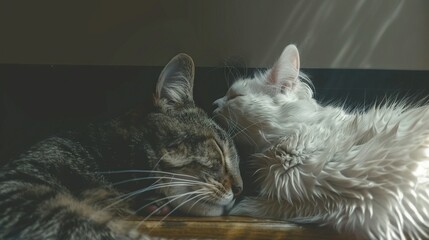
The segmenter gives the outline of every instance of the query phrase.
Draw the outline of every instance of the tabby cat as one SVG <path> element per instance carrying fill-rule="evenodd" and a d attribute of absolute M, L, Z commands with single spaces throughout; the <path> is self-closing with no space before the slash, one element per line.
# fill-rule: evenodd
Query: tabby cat
<path fill-rule="evenodd" d="M 239 145 L 254 154 L 246 165 L 252 167 L 259 190 L 257 197 L 247 197 L 231 210 L 231 214 L 273 218 L 305 223 L 314 223 L 328 225 L 342 231 L 349 231 L 362 237 L 373 239 L 429 239 L 429 106 L 412 106 L 403 102 L 394 102 L 384 105 L 377 105 L 367 111 L 349 111 L 340 106 L 319 104 L 314 98 L 310 80 L 300 70 L 299 52 L 294 45 L 289 45 L 284 50 L 277 62 L 271 69 L 258 73 L 252 78 L 238 79 L 230 88 L 225 96 L 215 102 L 218 106 L 215 113 L 220 122 L 237 130 L 234 140 Z"/>
<path fill-rule="evenodd" d="M 143 208 L 168 214 L 178 211 L 184 214 L 203 216 L 216 216 L 221 215 L 231 208 L 237 195 L 241 192 L 242 182 L 238 167 L 238 157 L 232 141 L 225 132 L 200 109 L 196 107 L 192 96 L 194 73 L 194 65 L 192 60 L 187 54 L 179 54 L 170 61 L 160 74 L 154 96 L 154 111 L 144 115 L 142 109 L 134 109 L 123 115 L 105 122 L 91 124 L 83 129 L 65 132 L 41 141 L 3 167 L 0 171 L 0 239 L 130 239 L 136 236 L 132 228 L 126 227 L 121 220 L 131 215 L 140 213 Z"/>

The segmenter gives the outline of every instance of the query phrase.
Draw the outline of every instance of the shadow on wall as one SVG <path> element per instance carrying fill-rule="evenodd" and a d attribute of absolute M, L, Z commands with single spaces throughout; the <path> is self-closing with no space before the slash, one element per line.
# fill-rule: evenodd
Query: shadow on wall
<path fill-rule="evenodd" d="M 194 58 L 197 65 L 204 66 L 230 66 L 238 62 L 243 67 L 270 67 L 287 44 L 294 43 L 301 49 L 303 67 L 342 68 L 429 69 L 429 32 L 425 9 L 429 8 L 429 2 L 415 1 L 378 1 L 364 0 L 348 2 L 338 0 L 328 1 L 252 1 L 244 3 L 240 1 L 220 1 L 212 2 L 190 1 L 183 5 L 177 4 L 178 13 L 172 13 L 169 7 L 163 6 L 169 17 L 164 21 L 153 21 L 150 26 L 139 29 L 116 51 L 115 61 L 126 58 L 140 43 L 144 43 L 139 53 L 163 54 L 176 49 L 189 52 Z M 160 39 L 166 47 L 147 49 L 156 45 L 149 36 L 154 36 L 154 39 Z M 138 61 L 140 55 L 134 55 L 134 59 Z M 181 17 L 179 12 L 189 14 Z"/>
<path fill-rule="evenodd" d="M 405 20 L 401 14 L 404 9 L 405 1 L 391 1 L 387 4 L 382 1 L 360 0 L 352 3 L 343 1 L 297 1 L 293 6 L 285 5 L 283 9 L 289 9 L 285 20 L 278 19 L 279 22 L 283 22 L 272 46 L 280 46 L 290 38 L 294 39 L 303 52 L 304 64 L 312 65 L 319 61 L 328 63 L 327 67 L 337 68 L 347 66 L 353 66 L 353 68 L 371 68 L 379 62 L 383 65 L 396 60 L 390 59 L 388 55 L 395 56 L 394 51 L 401 55 L 410 48 L 405 45 L 414 43 L 411 35 L 408 39 L 394 30 L 406 28 L 407 23 L 399 22 Z M 264 64 L 269 64 L 271 57 L 279 53 L 281 49 L 276 48 L 268 51 Z M 401 49 L 394 49 L 395 45 L 391 40 L 401 38 L 400 46 L 396 41 L 396 47 Z M 397 63 L 401 63 L 404 59 L 396 59 Z"/>

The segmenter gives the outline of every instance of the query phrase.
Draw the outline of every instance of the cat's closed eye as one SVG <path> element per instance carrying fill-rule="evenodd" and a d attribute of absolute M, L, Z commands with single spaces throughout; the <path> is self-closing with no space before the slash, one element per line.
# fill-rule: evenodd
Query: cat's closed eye
<path fill-rule="evenodd" d="M 188 135 L 184 134 L 185 135 L 182 135 L 176 138 L 167 145 L 167 148 L 174 148 L 181 144 L 187 137 L 188 139 Z"/>
<path fill-rule="evenodd" d="M 233 93 L 228 93 L 227 96 L 227 100 L 231 100 L 236 98 L 239 97 L 243 96 L 245 95 L 235 92 L 231 92 Z"/>

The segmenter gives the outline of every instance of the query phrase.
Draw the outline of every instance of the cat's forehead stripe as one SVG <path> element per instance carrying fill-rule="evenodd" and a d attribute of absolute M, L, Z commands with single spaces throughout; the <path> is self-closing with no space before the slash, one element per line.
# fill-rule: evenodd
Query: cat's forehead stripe
<path fill-rule="evenodd" d="M 220 144 L 217 140 L 214 140 L 215 146 L 217 151 L 219 152 L 220 156 L 221 164 L 224 165 L 225 165 L 225 158 L 226 156 L 224 154 L 224 150 L 222 149 L 225 149 L 221 146 L 224 144 Z"/>

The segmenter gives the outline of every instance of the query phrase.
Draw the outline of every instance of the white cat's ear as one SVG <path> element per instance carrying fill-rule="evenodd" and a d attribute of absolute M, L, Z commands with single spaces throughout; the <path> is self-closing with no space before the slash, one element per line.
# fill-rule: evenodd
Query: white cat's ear
<path fill-rule="evenodd" d="M 193 99 L 193 90 L 194 72 L 195 70 L 194 63 L 191 57 L 186 54 L 182 53 L 172 58 L 169 63 L 165 66 L 160 75 L 157 83 L 155 95 L 155 105 L 161 106 L 165 106 L 178 107 L 185 106 L 189 104 L 194 104 Z"/>
<path fill-rule="evenodd" d="M 282 88 L 292 88 L 298 80 L 300 67 L 300 61 L 299 54 L 298 50 L 296 46 L 291 44 L 284 49 L 281 55 L 273 67 L 269 71 L 267 79 L 269 83 L 278 86 Z"/>

